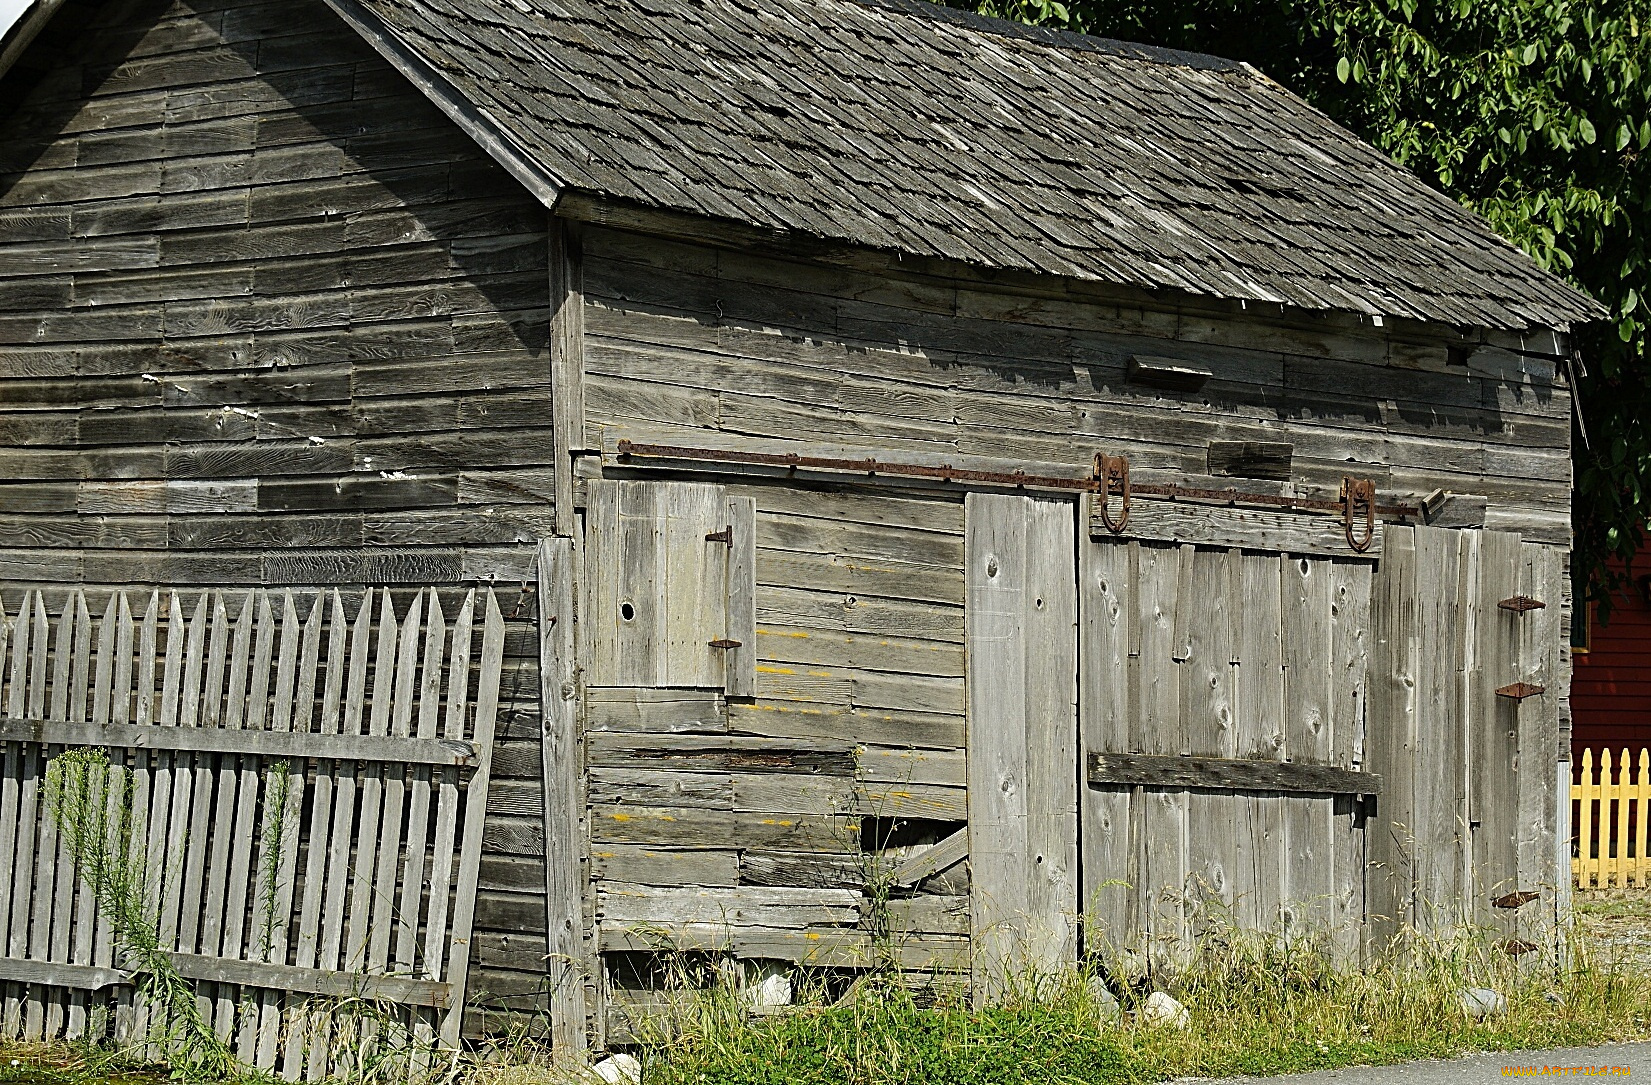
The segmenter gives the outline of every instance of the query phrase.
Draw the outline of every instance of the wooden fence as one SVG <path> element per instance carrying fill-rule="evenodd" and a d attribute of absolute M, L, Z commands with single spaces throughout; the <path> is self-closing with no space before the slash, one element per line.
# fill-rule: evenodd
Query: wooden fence
<path fill-rule="evenodd" d="M 108 1030 L 159 1055 L 157 1035 L 179 1021 L 130 982 L 138 959 L 113 920 L 109 895 L 95 892 L 88 850 L 69 839 L 76 823 L 141 884 L 143 916 L 180 975 L 192 982 L 199 1019 L 230 1043 L 241 1061 L 290 1079 L 320 1079 L 393 1044 L 413 1053 L 458 1042 L 504 641 L 503 620 L 492 592 L 449 595 L 450 620 L 433 588 L 405 598 L 399 620 L 389 592 L 280 594 L 264 591 L 108 596 L 97 618 L 84 593 L 72 592 L 53 615 L 40 592 L 26 592 L 14 613 L 0 606 L 0 875 L 0 1036 L 31 1040 L 100 1035 Z M 47 771 L 51 760 L 76 747 L 102 748 L 108 759 L 81 760 L 82 775 Z"/>
<path fill-rule="evenodd" d="M 1651 832 L 1651 749 L 1640 749 L 1636 770 L 1629 750 L 1623 749 L 1613 763 L 1611 750 L 1601 750 L 1597 764 L 1592 749 L 1582 751 L 1579 782 L 1572 782 L 1571 798 L 1576 804 L 1573 823 L 1576 827 L 1575 852 L 1572 863 L 1575 882 L 1579 888 L 1651 887 L 1651 858 L 1648 854 Z"/>

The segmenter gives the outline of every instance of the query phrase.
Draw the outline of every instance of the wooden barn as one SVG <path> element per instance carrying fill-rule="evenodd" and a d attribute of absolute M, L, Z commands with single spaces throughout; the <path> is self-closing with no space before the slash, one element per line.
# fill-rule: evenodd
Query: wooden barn
<path fill-rule="evenodd" d="M 131 812 L 160 939 L 243 1057 L 293 1078 L 327 1071 L 325 998 L 364 991 L 404 1009 L 415 1033 L 456 1043 L 515 1016 L 567 1046 L 622 1044 L 672 972 L 720 961 L 768 1002 L 813 980 L 835 993 L 870 966 L 990 994 L 1007 974 L 1119 951 L 1154 961 L 1228 920 L 1374 952 L 1397 923 L 1487 922 L 1526 932 L 1553 918 L 1566 882 L 1560 785 L 1568 776 L 1569 328 L 1603 311 L 1251 66 L 993 21 L 912 0 L 38 0 L 0 46 L 0 740 L 0 1024 L 9 1036 L 143 1029 L 152 1009 L 134 994 L 45 787 L 46 760 L 75 745 L 108 750 L 111 809 Z"/>

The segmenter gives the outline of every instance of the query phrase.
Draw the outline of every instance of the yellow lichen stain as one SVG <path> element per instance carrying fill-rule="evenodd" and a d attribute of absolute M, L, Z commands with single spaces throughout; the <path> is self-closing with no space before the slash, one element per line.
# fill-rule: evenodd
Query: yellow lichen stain
<path fill-rule="evenodd" d="M 608 815 L 610 819 L 616 822 L 628 822 L 633 819 L 631 815 L 622 813 L 613 813 Z"/>
<path fill-rule="evenodd" d="M 808 671 L 809 676 L 827 678 L 834 677 L 831 671 Z"/>
<path fill-rule="evenodd" d="M 759 824 L 785 827 L 789 827 L 797 824 L 793 821 L 773 819 L 764 819 Z"/>
<path fill-rule="evenodd" d="M 797 672 L 788 668 L 781 668 L 765 665 L 759 665 L 755 668 L 758 673 L 793 675 Z"/>
<path fill-rule="evenodd" d="M 805 932 L 805 939 L 812 941 L 817 941 L 822 938 L 821 934 L 813 931 Z"/>

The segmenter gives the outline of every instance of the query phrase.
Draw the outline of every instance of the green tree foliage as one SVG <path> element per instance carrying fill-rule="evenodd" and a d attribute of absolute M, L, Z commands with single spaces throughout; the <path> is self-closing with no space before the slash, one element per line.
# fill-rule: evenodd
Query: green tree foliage
<path fill-rule="evenodd" d="M 1596 594 L 1609 585 L 1601 564 L 1611 553 L 1631 558 L 1651 511 L 1651 387 L 1646 370 L 1650 280 L 1646 229 L 1651 219 L 1651 0 L 1306 0 L 983 0 L 981 12 L 1096 34 L 1227 56 L 1253 63 L 1439 189 L 1475 211 L 1546 267 L 1590 293 L 1612 311 L 1611 321 L 1577 330 L 1583 370 L 1577 389 L 1585 424 L 1575 452 L 1576 574 L 1593 582 Z"/>

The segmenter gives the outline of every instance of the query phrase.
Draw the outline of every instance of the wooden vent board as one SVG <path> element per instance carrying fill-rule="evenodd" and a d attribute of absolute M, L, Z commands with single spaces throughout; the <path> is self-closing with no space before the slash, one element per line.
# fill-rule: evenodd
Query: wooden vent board
<path fill-rule="evenodd" d="M 401 1038 L 412 1052 L 458 1042 L 503 649 L 503 622 L 493 593 L 450 594 L 445 603 L 432 588 L 404 598 L 400 615 L 386 590 L 346 602 L 341 593 L 114 594 L 95 610 L 78 590 L 54 617 L 37 591 L 0 622 L 0 740 L 0 870 L 10 877 L 0 901 L 2 1035 L 29 1040 L 83 1037 L 111 1027 L 125 1041 L 143 1044 L 168 1023 L 134 989 L 109 923 L 47 808 L 47 763 L 70 746 L 104 747 L 111 767 L 90 777 L 108 809 L 130 811 L 130 854 L 143 870 L 151 917 L 180 974 L 195 982 L 198 1007 L 244 1062 L 293 1080 L 326 1078 L 362 1053 L 362 1037 Z M 355 996 L 375 1000 L 381 1013 L 370 1026 L 350 1025 L 335 999 Z"/>

